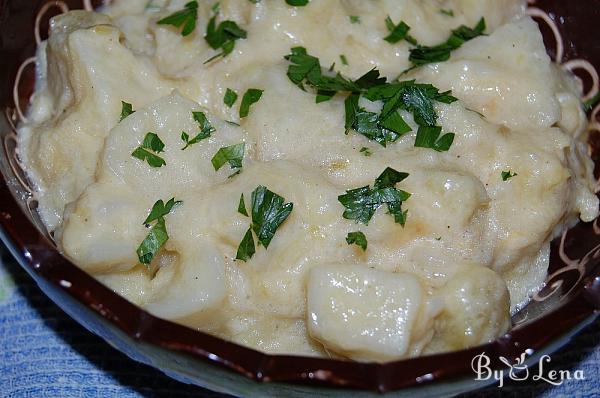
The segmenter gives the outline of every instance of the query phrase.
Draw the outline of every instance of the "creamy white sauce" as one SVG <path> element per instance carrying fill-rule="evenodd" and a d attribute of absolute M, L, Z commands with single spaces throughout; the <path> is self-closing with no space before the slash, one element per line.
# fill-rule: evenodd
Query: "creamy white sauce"
<path fill-rule="evenodd" d="M 50 40 L 38 52 L 38 80 L 27 123 L 19 127 L 19 154 L 37 187 L 40 214 L 66 256 L 120 294 L 154 314 L 266 352 L 340 357 L 381 361 L 469 347 L 495 339 L 510 327 L 510 313 L 521 307 L 542 284 L 547 271 L 550 239 L 578 217 L 587 222 L 598 216 L 598 201 L 592 190 L 592 162 L 585 152 L 586 124 L 577 83 L 553 65 L 546 54 L 538 27 L 524 12 L 524 1 L 418 0 L 312 0 L 307 7 L 293 8 L 281 1 L 221 0 L 219 20 L 233 20 L 249 33 L 227 57 L 205 65 L 215 53 L 203 38 L 213 2 L 200 2 L 196 31 L 184 38 L 174 27 L 155 22 L 182 8 L 187 1 L 120 0 L 98 13 L 75 12 L 53 19 Z M 414 147 L 414 131 L 384 148 L 354 132 L 344 134 L 344 96 L 317 105 L 314 93 L 300 91 L 286 76 L 290 47 L 300 46 L 354 80 L 374 66 L 391 80 L 409 67 L 409 44 L 385 42 L 387 14 L 396 22 L 405 21 L 420 44 L 433 45 L 445 41 L 451 30 L 461 25 L 474 26 L 482 16 L 487 20 L 487 35 L 468 41 L 445 62 L 423 66 L 401 76 L 451 91 L 459 102 L 435 105 L 442 128 L 457 135 L 448 153 Z M 411 174 L 398 187 L 413 194 L 404 204 L 409 216 L 404 229 L 380 208 L 367 226 L 342 218 L 344 208 L 336 198 L 347 190 L 371 184 L 387 166 Z M 294 204 L 293 212 L 277 231 L 268 249 L 260 248 L 249 262 L 233 261 L 250 220 L 237 212 L 240 193 L 248 200 L 257 185 L 264 185 Z M 184 201 L 165 218 L 170 239 L 149 268 L 139 263 L 136 249 L 149 231 L 142 224 L 155 201 L 173 197 Z M 231 179 L 228 165 L 215 172 L 210 160 L 219 148 L 242 142 L 247 145 L 242 174 Z M 150 130 L 163 139 L 166 167 L 154 168 L 130 155 Z M 211 137 L 183 151 L 180 133 L 199 130 L 191 111 L 204 111 L 216 130 Z M 252 106 L 249 117 L 240 120 L 238 110 L 242 95 L 250 87 L 264 90 L 261 100 Z M 360 230 L 369 238 L 366 252 L 345 242 L 347 233 Z M 239 93 L 238 101 L 231 109 L 222 103 L 227 87 Z M 121 101 L 132 103 L 136 112 L 120 122 Z M 508 169 L 518 174 L 506 182 L 500 176 Z M 411 114 L 401 113 L 415 131 Z M 351 23 L 349 15 L 360 16 L 360 23 Z M 441 13 L 440 9 L 453 10 L 453 18 Z M 369 147 L 371 157 L 358 151 Z"/>

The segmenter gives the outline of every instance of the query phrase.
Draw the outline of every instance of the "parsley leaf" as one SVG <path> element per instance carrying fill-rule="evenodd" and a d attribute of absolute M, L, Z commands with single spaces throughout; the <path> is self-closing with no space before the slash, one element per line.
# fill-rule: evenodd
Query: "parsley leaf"
<path fill-rule="evenodd" d="M 256 233 L 259 243 L 267 248 L 271 241 L 276 231 L 279 227 L 287 218 L 293 209 L 293 203 L 284 203 L 285 199 L 263 186 L 258 186 L 252 193 L 251 202 L 252 200 L 252 230 Z"/>
<path fill-rule="evenodd" d="M 140 263 L 147 265 L 149 264 L 169 238 L 166 228 L 164 217 L 171 211 L 174 206 L 183 203 L 172 198 L 166 203 L 166 206 L 162 200 L 157 201 L 153 206 L 148 216 L 143 224 L 148 225 L 155 220 L 156 222 L 148 234 L 136 250 Z"/>
<path fill-rule="evenodd" d="M 415 67 L 431 63 L 447 61 L 450 58 L 451 52 L 459 48 L 466 42 L 484 34 L 486 27 L 485 19 L 481 18 L 477 25 L 473 28 L 470 28 L 463 25 L 452 31 L 452 33 L 445 43 L 430 47 L 424 46 L 418 46 L 417 48 L 411 49 L 409 59 Z"/>
<path fill-rule="evenodd" d="M 361 23 L 360 16 L 350 15 L 349 18 L 351 23 L 354 24 L 359 24 Z"/>
<path fill-rule="evenodd" d="M 342 63 L 342 64 L 346 66 L 349 65 L 347 58 L 344 54 L 342 54 L 340 55 L 340 59 Z"/>
<path fill-rule="evenodd" d="M 295 6 L 306 6 L 309 2 L 309 0 L 286 0 L 286 2 L 288 5 Z"/>
<path fill-rule="evenodd" d="M 362 147 L 359 152 L 363 154 L 364 156 L 369 157 L 373 154 L 372 153 L 370 149 L 366 147 Z"/>
<path fill-rule="evenodd" d="M 228 88 L 227 89 L 223 100 L 224 104 L 231 108 L 237 100 L 238 96 L 238 94 L 234 91 Z"/>
<path fill-rule="evenodd" d="M 584 102 L 584 108 L 586 112 L 592 110 L 596 104 L 600 102 L 600 92 L 598 92 L 595 96 L 591 98 Z"/>
<path fill-rule="evenodd" d="M 356 232 L 351 232 L 347 234 L 346 241 L 348 245 L 355 244 L 360 247 L 361 247 L 363 251 L 366 251 L 368 243 L 367 240 L 366 236 L 362 232 L 358 231 Z"/>
<path fill-rule="evenodd" d="M 249 216 L 247 211 L 246 208 L 243 192 L 240 197 L 239 203 L 238 206 L 238 212 L 243 215 L 247 217 Z"/>
<path fill-rule="evenodd" d="M 452 144 L 455 136 L 455 133 L 447 133 L 440 137 L 442 128 L 438 126 L 420 126 L 418 130 L 415 142 L 415 147 L 429 148 L 441 152 L 448 151 Z"/>
<path fill-rule="evenodd" d="M 304 84 L 307 84 L 317 89 L 317 93 L 322 96 L 322 100 L 331 99 L 338 91 L 360 92 L 360 86 L 338 73 L 334 76 L 329 76 L 323 75 L 319 59 L 308 54 L 305 48 L 301 47 L 295 47 L 291 49 L 291 54 L 285 56 L 284 58 L 290 62 L 287 73 L 289 79 L 305 91 Z"/>
<path fill-rule="evenodd" d="M 248 116 L 251 105 L 259 101 L 264 91 L 259 89 L 249 88 L 245 93 L 242 100 L 239 112 L 240 119 Z"/>
<path fill-rule="evenodd" d="M 236 258 L 245 261 L 251 258 L 255 253 L 255 245 L 252 231 L 256 234 L 259 245 L 263 245 L 267 249 L 276 231 L 288 217 L 293 209 L 293 203 L 284 203 L 285 199 L 263 186 L 258 186 L 252 193 L 251 199 L 252 203 L 251 214 L 252 222 L 250 227 L 239 246 Z M 242 194 L 238 207 L 238 211 L 242 214 L 247 215 Z"/>
<path fill-rule="evenodd" d="M 396 184 L 401 182 L 407 178 L 410 174 L 403 172 L 399 172 L 392 168 L 389 167 L 384 170 L 381 175 L 376 178 L 374 186 L 375 189 L 380 189 L 392 187 L 395 187 Z"/>
<path fill-rule="evenodd" d="M 503 181 L 507 181 L 512 178 L 518 175 L 517 173 L 514 173 L 509 170 L 510 171 L 503 171 L 501 174 L 502 179 Z"/>
<path fill-rule="evenodd" d="M 183 201 L 176 201 L 173 197 L 165 204 L 162 199 L 157 201 L 153 206 L 148 216 L 143 223 L 144 225 L 149 224 L 154 221 L 169 214 L 174 206 L 180 205 Z"/>
<path fill-rule="evenodd" d="M 193 145 L 205 139 L 210 137 L 212 133 L 216 131 L 204 113 L 200 111 L 192 112 L 192 114 L 194 119 L 198 124 L 200 128 L 200 132 L 195 137 L 190 140 L 189 134 L 185 132 L 182 132 L 181 139 L 186 145 L 181 149 L 184 150 Z"/>
<path fill-rule="evenodd" d="M 344 102 L 346 135 L 351 129 L 385 147 L 390 143 L 396 142 L 401 136 L 412 130 L 398 111 L 403 110 L 410 112 L 418 125 L 432 127 L 436 125 L 438 117 L 434 107 L 434 101 L 449 104 L 458 100 L 448 91 L 440 93 L 434 85 L 417 83 L 413 80 L 394 83 L 387 83 L 386 77 L 380 77 L 379 71 L 373 69 L 354 81 L 343 77 L 339 72 L 334 76 L 324 75 L 318 58 L 309 55 L 304 47 L 291 48 L 291 54 L 284 57 L 290 62 L 287 72 L 288 78 L 301 89 L 306 91 L 305 85 L 313 87 L 317 91 L 316 103 L 331 99 L 338 92 L 349 93 Z M 371 112 L 360 106 L 359 101 L 361 97 L 374 101 L 383 101 L 383 106 L 380 113 Z M 454 134 L 446 134 L 436 146 L 436 136 L 432 148 L 440 151 L 452 144 Z"/>
<path fill-rule="evenodd" d="M 166 229 L 164 218 L 160 217 L 156 223 L 140 245 L 136 251 L 140 263 L 147 265 L 151 263 L 152 260 L 156 255 L 160 249 L 166 242 L 169 238 Z"/>
<path fill-rule="evenodd" d="M 256 249 L 254 239 L 252 234 L 252 230 L 250 227 L 245 234 L 237 250 L 236 256 L 236 260 L 247 261 L 255 255 Z"/>
<path fill-rule="evenodd" d="M 216 20 L 217 15 L 214 15 L 208 22 L 206 34 L 204 37 L 206 41 L 212 48 L 216 50 L 220 49 L 222 51 L 204 63 L 208 63 L 218 57 L 223 56 L 223 57 L 231 53 L 235 46 L 235 41 L 239 39 L 247 39 L 247 32 L 238 26 L 236 22 L 228 20 L 222 21 L 217 27 Z"/>
<path fill-rule="evenodd" d="M 397 141 L 399 137 L 406 133 L 411 131 L 410 127 L 397 112 L 382 121 L 377 113 L 367 111 L 363 108 L 355 108 L 356 104 L 353 101 L 353 96 L 349 96 L 346 102 L 347 129 L 352 128 L 358 133 L 368 138 L 377 142 L 385 148 L 388 143 Z"/>
<path fill-rule="evenodd" d="M 245 147 L 245 143 L 241 143 L 233 145 L 220 148 L 211 160 L 211 161 L 216 172 L 226 163 L 229 163 L 232 169 L 242 167 L 242 162 L 244 155 Z"/>
<path fill-rule="evenodd" d="M 189 2 L 185 4 L 185 8 L 172 14 L 169 16 L 158 21 L 157 24 L 162 24 L 171 25 L 180 28 L 183 26 L 181 33 L 182 36 L 186 36 L 190 34 L 195 30 L 198 13 L 198 2 L 194 0 Z"/>
<path fill-rule="evenodd" d="M 384 40 L 392 44 L 396 43 L 402 40 L 405 40 L 411 44 L 417 45 L 417 41 L 413 37 L 408 34 L 410 28 L 405 22 L 401 21 L 398 25 L 394 24 L 390 17 L 388 16 L 385 21 L 389 32 L 389 35 L 384 38 Z"/>
<path fill-rule="evenodd" d="M 148 163 L 152 167 L 158 168 L 166 165 L 165 160 L 159 156 L 157 154 L 163 151 L 165 145 L 160 138 L 155 134 L 151 132 L 146 134 L 143 143 L 132 152 L 132 156 Z"/>
<path fill-rule="evenodd" d="M 121 112 L 120 121 L 122 121 L 127 117 L 135 112 L 133 109 L 132 104 L 122 101 L 122 108 Z"/>
<path fill-rule="evenodd" d="M 346 191 L 346 194 L 338 196 L 338 200 L 346 208 L 342 216 L 347 219 L 355 220 L 359 223 L 368 224 L 377 209 L 384 204 L 386 204 L 390 214 L 394 216 L 395 222 L 404 226 L 406 221 L 407 212 L 402 212 L 401 206 L 403 202 L 410 198 L 411 194 L 401 190 L 396 189 L 395 185 L 408 177 L 408 173 L 401 173 L 388 167 L 376 180 L 374 188 L 367 186 Z"/>
<path fill-rule="evenodd" d="M 391 142 L 395 142 L 401 136 L 412 130 L 397 111 L 401 109 L 411 112 L 416 123 L 423 126 L 434 126 L 437 121 L 437 114 L 433 106 L 433 101 L 448 103 L 458 100 L 447 92 L 439 93 L 438 89 L 429 84 L 419 84 L 414 81 L 405 81 L 395 84 L 387 84 L 375 86 L 366 91 L 364 97 L 372 101 L 381 100 L 384 104 L 380 114 L 366 111 L 358 106 L 359 95 L 352 95 L 347 98 L 345 103 L 346 119 L 346 130 L 353 128 L 357 133 L 361 134 L 385 147 Z"/>
<path fill-rule="evenodd" d="M 153 151 L 157 153 L 163 152 L 165 145 L 160 138 L 155 134 L 150 132 L 148 133 L 147 133 L 142 144 L 143 149 L 144 148 L 150 149 Z"/>
<path fill-rule="evenodd" d="M 442 14 L 450 17 L 454 17 L 454 13 L 452 9 L 440 9 L 440 13 Z"/>

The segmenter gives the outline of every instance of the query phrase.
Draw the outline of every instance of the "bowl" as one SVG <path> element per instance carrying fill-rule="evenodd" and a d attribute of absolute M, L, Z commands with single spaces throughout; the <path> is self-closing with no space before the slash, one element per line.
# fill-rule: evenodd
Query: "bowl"
<path fill-rule="evenodd" d="M 71 9 L 91 9 L 100 5 L 98 1 L 0 0 L 0 138 L 3 145 L 0 154 L 0 237 L 20 264 L 56 304 L 81 324 L 133 359 L 155 367 L 177 380 L 221 392 L 244 396 L 376 396 L 385 391 L 395 396 L 410 396 L 416 393 L 428 396 L 448 396 L 486 386 L 497 380 L 477 380 L 472 367 L 473 358 L 484 352 L 490 359 L 490 369 L 505 369 L 505 360 L 525 367 L 536 363 L 542 355 L 551 353 L 563 346 L 575 334 L 597 318 L 600 308 L 600 225 L 596 222 L 576 225 L 552 243 L 549 272 L 544 288 L 521 310 L 513 316 L 513 327 L 508 333 L 489 344 L 461 351 L 385 363 L 360 363 L 328 359 L 265 354 L 153 316 L 114 293 L 61 255 L 39 219 L 29 182 L 16 153 L 16 125 L 26 117 L 26 108 L 35 83 L 34 56 L 36 48 L 46 37 L 50 17 Z M 549 54 L 560 64 L 580 77 L 588 99 L 595 96 L 599 89 L 600 48 L 595 40 L 595 24 L 600 18 L 600 0 L 569 2 L 558 0 L 529 1 L 529 13 L 539 22 Z M 600 167 L 600 106 L 590 111 L 590 154 Z"/>

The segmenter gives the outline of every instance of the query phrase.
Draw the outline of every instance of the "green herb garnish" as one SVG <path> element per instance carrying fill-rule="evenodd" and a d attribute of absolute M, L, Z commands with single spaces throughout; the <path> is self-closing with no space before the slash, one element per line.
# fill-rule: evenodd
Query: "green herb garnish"
<path fill-rule="evenodd" d="M 411 44 L 417 45 L 417 41 L 413 37 L 408 34 L 410 28 L 407 24 L 402 21 L 399 24 L 395 25 L 389 16 L 385 20 L 389 33 L 390 34 L 383 39 L 392 44 L 396 43 L 402 40 L 405 40 Z"/>
<path fill-rule="evenodd" d="M 349 15 L 350 22 L 353 24 L 359 24 L 361 23 L 360 16 L 351 15 L 350 17 Z"/>
<path fill-rule="evenodd" d="M 454 17 L 454 13 L 452 9 L 440 9 L 440 13 L 442 14 L 450 17 Z"/>
<path fill-rule="evenodd" d="M 510 171 L 503 171 L 501 174 L 502 179 L 503 181 L 507 181 L 512 178 L 518 175 L 517 173 L 514 173 L 509 170 Z"/>
<path fill-rule="evenodd" d="M 335 76 L 324 74 L 318 58 L 308 54 L 305 48 L 297 47 L 291 49 L 291 53 L 284 58 L 290 61 L 287 73 L 288 78 L 305 92 L 308 85 L 316 90 L 316 103 L 329 100 L 340 91 L 348 94 L 345 103 L 345 122 L 346 134 L 351 129 L 385 147 L 389 143 L 397 141 L 399 137 L 411 131 L 410 127 L 398 112 L 404 110 L 410 112 L 418 126 L 436 127 L 438 117 L 434 107 L 434 101 L 449 104 L 457 100 L 449 91 L 440 93 L 434 85 L 417 83 L 413 80 L 394 83 L 387 83 L 387 79 L 380 76 L 379 70 L 373 69 L 354 81 L 346 78 L 338 72 Z M 371 101 L 383 101 L 383 107 L 380 113 L 370 112 L 358 105 L 361 97 L 365 98 Z M 448 141 L 449 135 L 443 142 L 432 149 L 444 150 Z"/>
<path fill-rule="evenodd" d="M 163 152 L 163 150 L 165 145 L 159 137 L 154 133 L 150 132 L 146 134 L 146 135 L 141 145 L 132 152 L 132 156 L 143 161 L 145 161 L 152 167 L 158 168 L 166 165 L 165 160 L 156 154 Z"/>
<path fill-rule="evenodd" d="M 369 157 L 373 154 L 372 153 L 370 149 L 366 147 L 362 147 L 359 152 L 363 154 L 364 156 Z"/>
<path fill-rule="evenodd" d="M 246 233 L 238 249 L 236 258 L 246 262 L 255 253 L 255 246 L 252 231 L 256 235 L 259 245 L 263 246 L 267 249 L 277 230 L 289 216 L 293 209 L 293 203 L 284 203 L 285 199 L 263 186 L 258 186 L 252 193 L 251 199 L 252 203 L 251 215 L 252 221 L 250 229 Z M 238 212 L 247 214 L 242 195 L 238 208 Z M 243 207 L 244 212 L 239 208 Z"/>
<path fill-rule="evenodd" d="M 409 59 L 415 67 L 431 63 L 447 61 L 451 57 L 451 52 L 459 48 L 466 42 L 484 34 L 486 27 L 485 19 L 481 18 L 479 22 L 474 28 L 470 28 L 463 25 L 452 31 L 452 33 L 448 40 L 444 43 L 439 45 L 429 47 L 427 46 L 417 46 L 417 48 L 411 49 Z"/>
<path fill-rule="evenodd" d="M 198 12 L 198 2 L 194 0 L 187 3 L 183 9 L 174 13 L 167 17 L 158 21 L 157 24 L 162 24 L 171 25 L 179 28 L 183 27 L 181 31 L 181 36 L 186 36 L 190 34 L 195 30 Z"/>
<path fill-rule="evenodd" d="M 255 254 L 256 250 L 254 239 L 251 228 L 249 228 L 245 234 L 237 250 L 236 256 L 236 260 L 240 260 L 245 262 L 249 260 Z"/>
<path fill-rule="evenodd" d="M 207 63 L 221 56 L 225 57 L 232 52 L 235 46 L 235 41 L 239 39 L 245 39 L 247 36 L 247 32 L 238 26 L 236 22 L 228 20 L 222 22 L 217 26 L 216 21 L 217 15 L 214 15 L 208 22 L 206 34 L 204 37 L 207 43 L 215 50 L 221 50 L 221 52 L 204 62 Z M 214 13 L 218 13 L 217 9 Z"/>
<path fill-rule="evenodd" d="M 194 119 L 198 124 L 200 128 L 200 132 L 196 136 L 190 140 L 189 134 L 182 131 L 181 138 L 185 145 L 181 150 L 184 150 L 193 145 L 205 139 L 210 137 L 212 133 L 216 131 L 204 113 L 200 111 L 192 112 L 192 114 Z"/>
<path fill-rule="evenodd" d="M 284 56 L 291 63 L 288 68 L 287 75 L 291 81 L 303 90 L 306 90 L 304 85 L 308 85 L 317 90 L 316 103 L 329 100 L 338 92 L 344 92 L 359 93 L 366 88 L 379 84 L 385 83 L 386 79 L 380 77 L 379 72 L 374 69 L 370 71 L 355 81 L 346 78 L 339 73 L 333 76 L 323 74 L 319 59 L 308 54 L 305 48 L 301 47 L 295 47 L 291 49 L 291 54 Z"/>
<path fill-rule="evenodd" d="M 342 54 L 340 55 L 340 59 L 342 63 L 342 64 L 346 66 L 349 65 L 347 58 L 344 54 Z"/>
<path fill-rule="evenodd" d="M 586 112 L 592 110 L 596 104 L 600 102 L 600 92 L 598 92 L 595 96 L 591 98 L 584 102 L 584 108 Z"/>
<path fill-rule="evenodd" d="M 248 116 L 251 105 L 259 101 L 264 91 L 259 89 L 249 88 L 245 93 L 242 100 L 239 112 L 240 119 Z"/>
<path fill-rule="evenodd" d="M 407 218 L 407 211 L 402 211 L 401 204 L 410 198 L 411 194 L 401 190 L 396 189 L 395 185 L 408 177 L 408 173 L 402 173 L 388 167 L 376 180 L 373 188 L 367 186 L 346 191 L 346 194 L 338 196 L 338 200 L 346 209 L 343 214 L 343 218 L 354 220 L 360 223 L 367 225 L 378 208 L 386 203 L 389 212 L 394 218 L 396 223 L 404 226 Z"/>
<path fill-rule="evenodd" d="M 182 201 L 176 201 L 173 197 L 165 204 L 162 199 L 157 201 L 153 206 L 148 216 L 143 223 L 145 225 L 149 224 L 153 221 L 157 220 L 160 218 L 165 216 L 170 213 L 174 206 L 181 205 Z"/>
<path fill-rule="evenodd" d="M 306 6 L 309 2 L 309 0 L 286 0 L 286 2 L 288 5 L 295 6 Z"/>
<path fill-rule="evenodd" d="M 349 245 L 354 244 L 362 248 L 363 251 L 366 251 L 368 243 L 367 240 L 366 236 L 362 232 L 359 231 L 355 232 L 349 232 L 346 238 L 346 241 Z"/>
<path fill-rule="evenodd" d="M 138 248 L 136 252 L 140 263 L 147 265 L 150 264 L 153 259 L 169 238 L 167 231 L 164 217 L 171 211 L 173 207 L 182 203 L 172 198 L 166 203 L 166 206 L 162 200 L 157 201 L 153 206 L 148 216 L 143 224 L 149 226 L 151 222 L 156 221 L 156 223 L 152 226 L 150 231 Z"/>
<path fill-rule="evenodd" d="M 248 211 L 247 213 L 245 202 L 243 192 L 240 197 L 239 203 L 238 206 L 238 212 L 243 215 L 247 217 L 248 217 Z"/>
<path fill-rule="evenodd" d="M 442 128 L 438 126 L 420 126 L 417 132 L 415 143 L 415 147 L 430 148 L 439 152 L 448 151 L 453 142 L 455 135 L 454 133 L 447 133 L 440 137 Z"/>
<path fill-rule="evenodd" d="M 234 105 L 237 100 L 238 96 L 236 92 L 228 88 L 227 89 L 223 100 L 225 105 L 226 105 L 230 108 Z"/>
<path fill-rule="evenodd" d="M 120 121 L 122 121 L 127 117 L 135 112 L 133 109 L 133 108 L 132 104 L 122 101 L 122 108 L 121 112 Z"/>
<path fill-rule="evenodd" d="M 245 143 L 242 143 L 233 145 L 220 148 L 211 160 L 213 166 L 216 172 L 225 164 L 229 162 L 231 169 L 241 168 L 245 150 Z"/>
<path fill-rule="evenodd" d="M 276 231 L 279 227 L 287 218 L 293 209 L 293 203 L 284 203 L 285 199 L 263 186 L 259 186 L 252 194 L 252 230 L 256 233 L 258 241 L 267 249 Z"/>

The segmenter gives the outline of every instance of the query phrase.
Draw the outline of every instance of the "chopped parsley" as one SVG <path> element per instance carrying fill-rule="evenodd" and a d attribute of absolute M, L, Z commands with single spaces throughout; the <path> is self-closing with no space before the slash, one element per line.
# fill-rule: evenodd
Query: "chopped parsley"
<path fill-rule="evenodd" d="M 350 17 L 349 15 L 349 19 L 352 24 L 360 24 L 361 22 L 360 16 L 351 15 Z"/>
<path fill-rule="evenodd" d="M 169 214 L 173 207 L 182 203 L 172 198 L 165 205 L 162 200 L 158 200 L 153 206 L 148 216 L 143 224 L 150 227 L 150 223 L 156 221 L 148 234 L 139 246 L 136 252 L 140 263 L 147 265 L 150 264 L 153 259 L 169 238 L 166 228 L 164 217 Z"/>
<path fill-rule="evenodd" d="M 304 47 L 291 48 L 291 53 L 285 57 L 290 62 L 287 73 L 288 78 L 301 89 L 306 91 L 306 85 L 316 89 L 316 103 L 327 101 L 339 92 L 343 92 L 349 94 L 345 100 L 345 126 L 347 134 L 351 129 L 385 147 L 412 130 L 398 111 L 403 110 L 411 113 L 416 123 L 421 127 L 436 127 L 438 117 L 434 107 L 434 102 L 451 103 L 458 100 L 449 91 L 440 93 L 439 89 L 430 84 L 417 83 L 413 80 L 390 83 L 374 68 L 355 81 L 346 78 L 339 73 L 332 75 L 324 74 L 318 58 L 309 55 Z M 442 136 L 440 143 L 435 136 L 434 143 L 430 145 L 432 133 L 428 130 L 423 130 L 417 146 L 424 146 L 440 151 L 448 150 L 455 135 L 451 133 Z M 383 109 L 378 113 L 368 111 L 358 104 L 361 97 L 371 101 L 383 101 Z"/>
<path fill-rule="evenodd" d="M 503 181 L 507 181 L 512 178 L 518 175 L 517 173 L 513 173 L 513 172 L 509 170 L 510 171 L 503 171 L 501 174 L 502 179 Z"/>
<path fill-rule="evenodd" d="M 430 148 L 439 152 L 448 151 L 453 142 L 455 135 L 454 133 L 447 133 L 440 137 L 442 128 L 438 126 L 420 126 L 417 132 L 415 143 L 415 147 Z"/>
<path fill-rule="evenodd" d="M 165 204 L 162 199 L 158 200 L 153 206 L 148 216 L 143 223 L 145 225 L 149 224 L 153 221 L 157 220 L 160 218 L 165 216 L 170 213 L 174 206 L 181 205 L 182 201 L 176 201 L 173 197 Z"/>
<path fill-rule="evenodd" d="M 220 148 L 211 160 L 213 166 L 216 172 L 224 165 L 228 162 L 232 169 L 238 169 L 242 167 L 242 161 L 244 156 L 245 148 L 245 143 L 242 143 L 233 145 Z"/>
<path fill-rule="evenodd" d="M 238 96 L 238 94 L 234 91 L 228 88 L 227 88 L 223 101 L 225 105 L 226 105 L 230 108 L 234 105 L 237 100 Z"/>
<path fill-rule="evenodd" d="M 141 145 L 132 152 L 132 156 L 143 161 L 145 161 L 152 167 L 159 168 L 167 164 L 165 160 L 156 154 L 163 152 L 164 147 L 165 145 L 159 137 L 154 133 L 150 132 L 146 134 L 146 135 Z"/>
<path fill-rule="evenodd" d="M 263 246 L 267 249 L 277 230 L 289 216 L 293 209 L 293 203 L 285 203 L 285 199 L 263 186 L 259 186 L 252 192 L 251 201 L 251 217 L 252 221 L 250 226 L 238 248 L 236 259 L 246 261 L 254 255 L 255 251 L 255 245 L 253 233 L 255 234 L 259 245 Z M 240 208 L 241 206 L 247 215 L 242 195 L 238 208 L 238 212 L 244 214 Z"/>
<path fill-rule="evenodd" d="M 239 213 L 247 217 L 249 216 L 247 211 L 246 208 L 243 192 L 240 197 L 239 203 L 238 206 L 238 213 Z"/>
<path fill-rule="evenodd" d="M 304 6 L 308 4 L 309 2 L 309 0 L 286 0 L 286 2 L 288 5 L 297 6 Z M 256 4 L 260 2 L 262 0 L 249 0 L 251 3 Z"/>
<path fill-rule="evenodd" d="M 288 5 L 295 6 L 306 6 L 309 2 L 309 0 L 285 0 Z"/>
<path fill-rule="evenodd" d="M 248 116 L 251 105 L 259 101 L 264 91 L 259 89 L 249 88 L 243 96 L 239 112 L 240 119 Z"/>
<path fill-rule="evenodd" d="M 240 260 L 245 262 L 252 258 L 256 251 L 254 239 L 252 232 L 252 228 L 250 227 L 245 234 L 243 238 L 238 247 L 236 255 L 236 260 Z"/>
<path fill-rule="evenodd" d="M 385 147 L 390 143 L 394 142 L 403 135 L 412 130 L 402 117 L 398 111 L 403 110 L 412 113 L 414 121 L 419 125 L 419 130 L 436 126 L 438 117 L 434 107 L 434 101 L 448 104 L 458 100 L 447 92 L 440 93 L 433 85 L 417 83 L 413 80 L 390 84 L 386 84 L 373 87 L 366 91 L 362 96 L 371 101 L 382 100 L 383 108 L 379 114 L 369 112 L 358 106 L 358 95 L 351 95 L 346 100 L 346 130 L 354 129 L 357 133 L 361 134 Z M 429 140 L 423 141 L 423 138 L 430 138 L 430 134 L 425 137 L 417 132 L 417 138 L 414 146 L 448 151 L 455 135 L 451 133 L 444 135 L 444 139 L 438 146 L 429 146 Z M 424 129 L 422 133 L 430 130 Z"/>
<path fill-rule="evenodd" d="M 354 220 L 360 223 L 367 225 L 379 207 L 386 203 L 389 214 L 393 216 L 396 223 L 404 226 L 407 218 L 407 211 L 402 211 L 402 203 L 410 198 L 411 194 L 401 190 L 396 189 L 395 185 L 408 177 L 408 174 L 400 172 L 388 167 L 376 180 L 373 188 L 367 186 L 346 191 L 344 195 L 338 196 L 338 200 L 345 208 L 343 215 L 344 218 Z"/>
<path fill-rule="evenodd" d="M 354 129 L 357 133 L 377 142 L 381 145 L 385 147 L 390 143 L 397 141 L 399 137 L 411 131 L 410 127 L 398 112 L 393 112 L 384 119 L 377 113 L 367 111 L 358 105 L 359 95 L 351 95 L 345 100 L 346 122 L 346 135 L 350 129 Z"/>
<path fill-rule="evenodd" d="M 204 38 L 213 50 L 222 50 L 204 63 L 207 63 L 219 57 L 224 57 L 231 53 L 235 46 L 235 41 L 239 39 L 247 39 L 247 32 L 238 26 L 236 22 L 228 20 L 222 21 L 217 25 L 216 20 L 218 12 L 218 9 L 214 10 L 215 14 L 209 21 Z"/>
<path fill-rule="evenodd" d="M 452 9 L 440 9 L 440 13 L 442 14 L 450 17 L 454 17 L 454 13 Z"/>
<path fill-rule="evenodd" d="M 174 13 L 169 16 L 158 21 L 157 24 L 163 24 L 170 25 L 174 26 L 178 28 L 182 28 L 181 33 L 182 36 L 187 36 L 195 30 L 198 13 L 198 2 L 194 0 L 187 3 L 183 9 Z"/>
<path fill-rule="evenodd" d="M 182 149 L 183 150 L 187 149 L 188 147 L 197 143 L 205 139 L 210 137 L 213 132 L 216 131 L 204 113 L 200 111 L 192 112 L 192 114 L 194 119 L 198 124 L 200 128 L 200 132 L 196 136 L 190 140 L 189 134 L 182 131 L 181 138 L 185 145 Z"/>
<path fill-rule="evenodd" d="M 381 77 L 378 71 L 374 69 L 368 72 L 355 81 L 346 78 L 338 72 L 335 76 L 324 75 L 318 58 L 308 54 L 305 48 L 301 47 L 295 47 L 291 49 L 291 54 L 285 56 L 286 60 L 290 61 L 287 73 L 288 78 L 301 89 L 306 91 L 305 85 L 308 85 L 317 90 L 316 102 L 321 102 L 329 100 L 338 92 L 360 93 L 365 89 L 372 86 L 385 83 L 386 79 Z"/>
<path fill-rule="evenodd" d="M 591 98 L 584 102 L 584 107 L 585 111 L 589 111 L 593 109 L 595 105 L 599 103 L 600 101 L 600 92 L 598 92 L 595 96 Z"/>
<path fill-rule="evenodd" d="M 122 121 L 127 117 L 135 112 L 133 109 L 133 108 L 132 104 L 122 101 L 122 108 L 121 112 L 120 121 Z"/>
<path fill-rule="evenodd" d="M 413 37 L 408 34 L 410 28 L 407 24 L 402 21 L 397 25 L 393 22 L 389 16 L 386 19 L 386 25 L 389 32 L 389 35 L 384 38 L 384 40 L 392 44 L 396 43 L 402 40 L 405 40 L 411 44 L 417 45 L 417 41 Z"/>
<path fill-rule="evenodd" d="M 346 241 L 349 245 L 354 244 L 362 248 L 363 251 L 366 251 L 368 243 L 367 240 L 366 236 L 362 232 L 359 231 L 355 232 L 349 232 L 346 238 Z"/>
<path fill-rule="evenodd" d="M 349 65 L 347 58 L 344 54 L 341 54 L 340 57 L 340 61 L 341 59 L 342 64 L 346 66 Z M 332 67 L 331 69 L 333 69 Z"/>
<path fill-rule="evenodd" d="M 263 186 L 259 186 L 253 191 L 251 199 L 252 203 L 252 230 L 256 233 L 258 242 L 267 249 L 276 231 L 279 227 L 287 218 L 293 209 L 293 203 L 284 203 L 285 199 Z"/>
<path fill-rule="evenodd" d="M 418 46 L 410 51 L 409 59 L 415 67 L 431 63 L 447 61 L 450 58 L 451 52 L 459 48 L 466 42 L 484 34 L 486 27 L 485 19 L 481 18 L 477 25 L 474 28 L 470 28 L 463 25 L 452 31 L 452 33 L 445 43 L 434 46 Z"/>
<path fill-rule="evenodd" d="M 364 156 L 369 157 L 373 154 L 372 153 L 371 150 L 367 147 L 362 147 L 359 152 L 363 154 Z"/>

